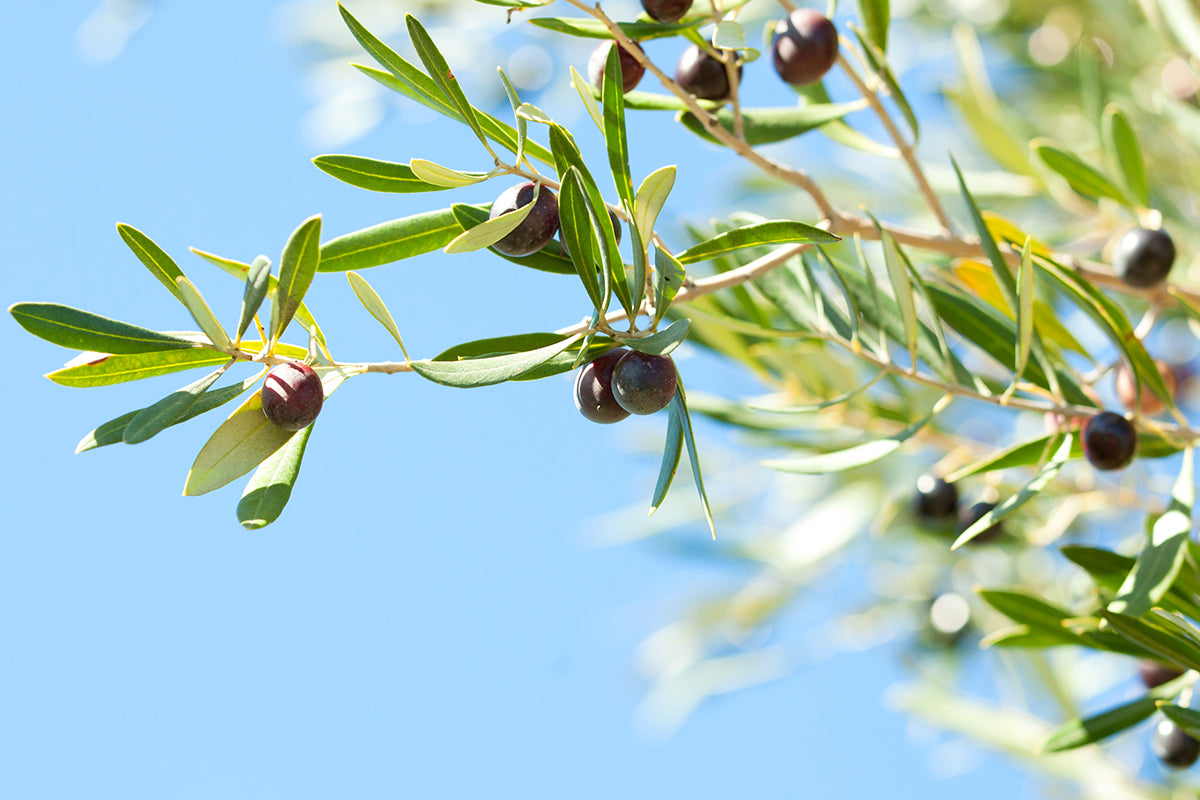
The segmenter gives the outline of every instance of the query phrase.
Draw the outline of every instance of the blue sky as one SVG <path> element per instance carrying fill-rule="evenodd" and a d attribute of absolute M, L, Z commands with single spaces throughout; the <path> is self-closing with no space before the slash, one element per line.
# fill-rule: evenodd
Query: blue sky
<path fill-rule="evenodd" d="M 738 578 L 638 546 L 594 549 L 585 534 L 589 519 L 648 499 L 657 458 L 636 452 L 663 435 L 661 416 L 609 429 L 584 422 L 571 404 L 569 377 L 469 391 L 448 390 L 409 376 L 369 376 L 349 382 L 331 399 L 317 424 L 291 506 L 277 525 L 251 533 L 236 524 L 234 486 L 197 499 L 180 496 L 187 467 L 219 419 L 216 413 L 140 445 L 72 455 L 79 437 L 101 422 L 157 399 L 191 380 L 179 375 L 103 389 L 67 389 L 41 378 L 73 354 L 29 337 L 6 315 L 0 326 L 9 360 L 3 406 L 9 424 L 4 490 L 7 518 L 0 567 L 0 679 L 0 796 L 29 800 L 88 797 L 154 798 L 613 797 L 838 796 L 1009 797 L 1029 788 L 1012 767 L 990 761 L 962 777 L 938 780 L 929 766 L 928 739 L 913 738 L 905 718 L 883 710 L 883 691 L 900 677 L 887 651 L 837 656 L 774 683 L 707 702 L 672 739 L 648 740 L 633 722 L 644 687 L 632 667 L 637 643 L 703 591 Z M 114 232 L 118 220 L 142 229 L 173 255 L 226 320 L 236 313 L 241 287 L 186 252 L 188 245 L 247 261 L 261 251 L 275 259 L 291 228 L 314 212 L 325 214 L 325 238 L 434 206 L 428 196 L 374 195 L 339 184 L 308 163 L 319 151 L 299 133 L 311 101 L 301 83 L 306 58 L 277 35 L 271 3 L 164 3 L 117 61 L 102 67 L 83 63 L 72 51 L 73 32 L 94 4 L 67 1 L 15 5 L 3 31 L 5 193 L 8 251 L 2 300 L 53 300 L 162 330 L 192 327 L 184 312 L 146 273 Z M 461 340 L 569 325 L 584 314 L 578 285 L 485 258 L 439 256 L 366 274 L 389 304 L 414 356 L 429 356 Z M 337 357 L 356 360 L 395 359 L 394 343 L 357 304 L 342 275 L 321 275 L 309 295 Z M 344 151 L 403 161 L 418 155 L 469 170 L 470 134 L 439 123 L 410 124 L 396 114 Z M 734 393 L 750 386 L 746 378 L 698 359 L 685 366 L 689 385 Z M 679 213 L 704 214 L 718 174 L 682 185 Z M 654 119 L 646 135 L 661 144 L 634 172 L 671 160 L 675 132 Z M 721 158 L 689 140 L 696 158 Z"/>

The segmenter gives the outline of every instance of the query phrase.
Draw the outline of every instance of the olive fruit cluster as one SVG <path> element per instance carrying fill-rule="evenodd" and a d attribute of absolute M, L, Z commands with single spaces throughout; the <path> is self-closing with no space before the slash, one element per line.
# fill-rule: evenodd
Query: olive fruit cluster
<path fill-rule="evenodd" d="M 577 373 L 574 393 L 576 406 L 584 417 L 594 422 L 605 424 L 617 423 L 632 414 L 646 415 L 654 413 L 667 406 L 676 392 L 677 375 L 673 361 L 669 356 L 659 356 L 622 348 L 616 348 L 605 353 L 582 367 Z"/>
<path fill-rule="evenodd" d="M 288 362 L 275 367 L 268 373 L 261 391 L 262 410 L 267 419 L 284 430 L 297 431 L 307 427 L 317 418 L 323 405 L 324 393 L 322 382 L 312 367 L 301 362 Z"/>
<path fill-rule="evenodd" d="M 956 485 L 931 475 L 923 475 L 917 481 L 913 504 L 914 513 L 919 522 L 930 528 L 948 528 L 953 522 L 956 535 L 960 535 L 997 506 L 994 502 L 980 501 L 966 508 L 959 508 L 959 493 Z M 983 544 L 996 539 L 1003 534 L 1002 522 L 996 522 L 971 540 L 971 544 Z"/>

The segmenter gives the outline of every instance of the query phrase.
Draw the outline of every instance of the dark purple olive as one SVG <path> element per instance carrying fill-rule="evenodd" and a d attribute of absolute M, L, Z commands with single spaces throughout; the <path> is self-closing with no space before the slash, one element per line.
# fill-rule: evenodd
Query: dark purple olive
<path fill-rule="evenodd" d="M 268 373 L 261 391 L 262 409 L 267 419 L 284 430 L 297 431 L 310 425 L 317 417 L 323 405 L 324 393 L 320 378 L 311 367 L 301 362 L 289 362 L 275 367 Z"/>

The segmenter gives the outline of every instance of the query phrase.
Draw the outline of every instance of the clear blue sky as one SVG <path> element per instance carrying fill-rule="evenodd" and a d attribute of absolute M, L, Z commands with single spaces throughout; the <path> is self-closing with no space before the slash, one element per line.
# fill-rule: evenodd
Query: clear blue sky
<path fill-rule="evenodd" d="M 887 651 L 839 656 L 772 684 L 708 702 L 669 741 L 647 741 L 632 722 L 643 690 L 632 666 L 637 643 L 704 589 L 736 578 L 637 546 L 598 550 L 587 545 L 584 522 L 609 509 L 647 501 L 656 461 L 631 454 L 637 442 L 662 437 L 660 417 L 614 429 L 586 424 L 571 405 L 569 378 L 470 391 L 443 389 L 410 376 L 364 377 L 339 389 L 317 424 L 293 502 L 280 523 L 258 532 L 244 532 L 233 517 L 240 483 L 202 498 L 181 498 L 184 475 L 221 412 L 139 445 L 71 454 L 83 432 L 186 384 L 187 375 L 87 391 L 60 387 L 41 377 L 73 354 L 27 336 L 7 315 L 0 323 L 7 359 L 4 525 L 0 570 L 0 797 L 34 800 L 119 797 L 125 800 L 490 797 L 1010 797 L 1030 788 L 1011 767 L 991 762 L 957 779 L 937 780 L 929 768 L 927 741 L 910 738 L 904 718 L 881 709 L 884 689 L 900 678 Z M 136 225 L 172 253 L 226 320 L 235 314 L 241 287 L 186 252 L 190 245 L 247 261 L 261 251 L 275 259 L 289 231 L 310 213 L 324 212 L 326 237 L 427 208 L 442 198 L 375 195 L 341 185 L 313 167 L 299 125 L 310 104 L 300 85 L 305 58 L 274 35 L 271 3 L 165 3 L 119 59 L 103 68 L 84 64 L 72 53 L 72 36 L 94 0 L 14 4 L 0 37 L 4 93 L 4 213 L 8 243 L 0 300 L 54 300 L 163 330 L 193 327 L 183 310 L 150 278 L 115 234 L 117 220 Z M 437 257 L 367 274 L 390 305 L 415 356 L 427 356 L 468 338 L 558 327 L 583 316 L 578 286 L 488 258 Z M 309 296 L 339 358 L 393 359 L 392 341 L 356 303 L 342 275 L 321 275 Z M 410 127 L 394 114 L 375 133 L 343 150 L 403 161 L 419 155 L 469 169 L 470 136 L 440 123 Z M 688 384 L 720 392 L 716 379 L 741 380 L 698 364 Z M 680 194 L 686 204 L 712 185 L 699 181 Z M 688 140 L 696 158 L 720 157 Z M 669 137 L 656 157 L 673 159 Z"/>

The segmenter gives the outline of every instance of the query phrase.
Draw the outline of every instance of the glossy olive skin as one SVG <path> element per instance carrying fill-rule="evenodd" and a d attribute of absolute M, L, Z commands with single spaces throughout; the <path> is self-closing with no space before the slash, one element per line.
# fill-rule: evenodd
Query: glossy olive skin
<path fill-rule="evenodd" d="M 685 16 L 693 4 L 693 0 L 641 0 L 641 4 L 647 15 L 658 22 L 673 23 Z"/>
<path fill-rule="evenodd" d="M 618 361 L 613 373 L 612 387 L 614 398 L 621 407 L 633 414 L 645 415 L 655 413 L 669 404 L 677 389 L 677 372 L 670 356 L 658 356 L 631 350 Z"/>
<path fill-rule="evenodd" d="M 959 513 L 957 529 L 957 534 L 960 535 L 981 518 L 996 507 L 996 503 L 986 502 L 978 502 Z M 985 544 L 994 540 L 1003 534 L 1003 521 L 998 521 L 970 540 L 967 545 Z"/>
<path fill-rule="evenodd" d="M 512 231 L 491 246 L 498 251 L 513 258 L 529 255 L 540 250 L 553 239 L 559 228 L 559 212 L 557 198 L 549 188 L 543 185 L 538 192 L 537 202 L 524 220 Z M 527 205 L 534 199 L 534 185 L 531 181 L 511 187 L 501 194 L 492 205 L 488 219 L 493 219 Z"/>
<path fill-rule="evenodd" d="M 1103 412 L 1086 420 L 1081 433 L 1081 443 L 1085 457 L 1095 468 L 1106 471 L 1120 469 L 1131 463 L 1136 453 L 1138 441 L 1136 431 L 1131 423 L 1121 415 L 1111 412 Z"/>
<path fill-rule="evenodd" d="M 681 88 L 698 98 L 710 100 L 724 100 L 729 96 L 731 90 L 728 73 L 724 62 L 706 53 L 697 45 L 693 44 L 686 49 L 677 63 L 674 78 Z M 738 65 L 738 76 L 740 81 L 742 66 Z"/>
<path fill-rule="evenodd" d="M 1122 362 L 1115 372 L 1115 387 L 1118 398 L 1125 408 L 1132 410 L 1137 406 L 1141 414 L 1152 416 L 1164 411 L 1167 405 L 1144 385 L 1139 403 L 1136 383 L 1133 374 L 1126 363 Z M 1170 394 L 1174 396 L 1178 388 L 1178 376 L 1171 364 L 1155 358 L 1154 363 Z"/>
<path fill-rule="evenodd" d="M 309 426 L 318 416 L 323 405 L 324 391 L 320 378 L 311 367 L 301 362 L 289 362 L 275 367 L 268 373 L 261 391 L 262 408 L 267 419 L 284 430 L 297 431 Z"/>
<path fill-rule="evenodd" d="M 1158 757 L 1166 766 L 1176 769 L 1185 769 L 1191 767 L 1200 757 L 1200 742 L 1186 733 L 1170 720 L 1163 720 L 1156 728 L 1152 742 L 1152 749 Z"/>
<path fill-rule="evenodd" d="M 923 475 L 917 481 L 914 499 L 914 513 L 921 522 L 938 522 L 954 518 L 957 512 L 959 495 L 956 487 L 941 478 L 936 478 L 930 475 Z"/>
<path fill-rule="evenodd" d="M 815 82 L 824 76 L 836 61 L 838 53 L 838 36 L 836 28 L 830 20 L 820 13 L 811 9 L 797 9 L 777 24 L 772 42 L 772 57 L 775 70 L 784 81 L 793 85 L 805 85 Z"/>
<path fill-rule="evenodd" d="M 645 73 L 645 68 L 622 46 L 619 55 L 623 84 L 623 92 L 627 93 L 638 85 Z M 611 41 L 601 42 L 592 52 L 587 65 L 589 81 L 595 86 L 602 88 L 605 68 L 609 50 L 615 43 Z M 640 53 L 643 49 L 635 42 L 634 44 Z"/>
<path fill-rule="evenodd" d="M 616 423 L 628 417 L 631 413 L 619 405 L 613 395 L 612 386 L 613 371 L 620 359 L 629 351 L 623 348 L 616 348 L 603 354 L 579 369 L 576 378 L 574 393 L 576 407 L 584 417 L 593 422 L 604 424 Z"/>
<path fill-rule="evenodd" d="M 1165 280 L 1173 265 L 1176 255 L 1176 251 L 1172 238 L 1162 229 L 1135 228 L 1126 233 L 1119 241 L 1113 255 L 1114 270 L 1126 284 L 1138 288 L 1150 288 Z"/>

